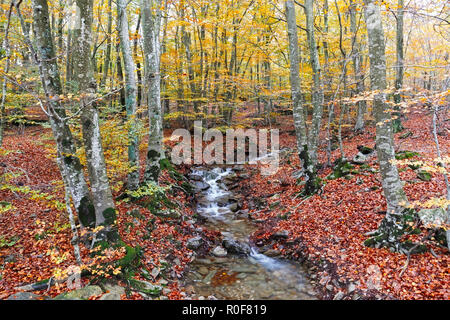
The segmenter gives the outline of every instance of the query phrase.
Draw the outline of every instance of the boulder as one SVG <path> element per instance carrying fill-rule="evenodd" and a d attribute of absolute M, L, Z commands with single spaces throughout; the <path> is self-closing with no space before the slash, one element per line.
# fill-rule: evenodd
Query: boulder
<path fill-rule="evenodd" d="M 192 250 L 196 250 L 200 248 L 204 242 L 204 240 L 199 236 L 196 237 L 188 239 L 187 244 L 187 248 L 191 249 Z"/>
<path fill-rule="evenodd" d="M 38 295 L 33 293 L 27 292 L 18 292 L 8 297 L 6 300 L 45 300 L 50 299 L 47 297 Z"/>
<path fill-rule="evenodd" d="M 217 257 L 223 257 L 227 256 L 227 250 L 224 248 L 220 246 L 215 247 L 212 251 L 212 254 Z"/>
<path fill-rule="evenodd" d="M 356 164 L 361 165 L 365 163 L 366 163 L 369 158 L 368 155 L 364 155 L 364 154 L 360 152 L 359 151 L 353 159 L 352 158 L 352 163 Z"/>
<path fill-rule="evenodd" d="M 222 244 L 228 251 L 228 252 L 236 254 L 243 254 L 248 255 L 250 252 L 250 248 L 247 244 L 239 242 L 235 240 L 231 239 L 224 239 Z"/>
<path fill-rule="evenodd" d="M 436 208 L 434 209 L 423 209 L 418 212 L 418 215 L 420 219 L 425 226 L 426 227 L 439 227 L 445 224 L 447 218 L 447 214 L 445 210 L 442 208 Z"/>
<path fill-rule="evenodd" d="M 195 181 L 193 185 L 195 190 L 198 192 L 199 191 L 204 191 L 210 188 L 210 185 L 208 183 L 201 181 Z"/>
<path fill-rule="evenodd" d="M 65 293 L 62 294 L 56 297 L 55 296 L 55 300 L 88 300 L 90 297 L 99 295 L 103 293 L 102 289 L 98 286 L 94 285 L 90 285 L 83 288 Z"/>
<path fill-rule="evenodd" d="M 202 176 L 195 174 L 192 173 L 188 175 L 188 179 L 194 181 L 201 181 L 203 180 Z"/>
<path fill-rule="evenodd" d="M 233 212 L 237 212 L 239 209 L 239 204 L 236 202 L 232 203 L 227 207 Z"/>

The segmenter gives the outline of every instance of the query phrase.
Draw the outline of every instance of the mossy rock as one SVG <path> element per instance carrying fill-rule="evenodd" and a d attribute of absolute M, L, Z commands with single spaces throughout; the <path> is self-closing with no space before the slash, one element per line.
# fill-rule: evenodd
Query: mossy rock
<path fill-rule="evenodd" d="M 409 151 L 401 151 L 397 153 L 396 152 L 395 158 L 398 160 L 404 160 L 412 158 L 416 156 L 421 155 L 417 152 Z"/>
<path fill-rule="evenodd" d="M 102 289 L 98 286 L 94 285 L 90 285 L 83 288 L 65 293 L 61 294 L 54 298 L 54 300 L 88 300 L 90 297 L 99 295 L 103 293 Z"/>
<path fill-rule="evenodd" d="M 368 155 L 374 152 L 374 149 L 366 146 L 358 146 L 357 148 L 359 152 L 360 152 L 364 155 Z"/>
<path fill-rule="evenodd" d="M 428 182 L 429 181 L 433 178 L 432 177 L 431 173 L 428 172 L 424 170 L 420 170 L 417 174 L 417 176 L 420 180 Z"/>
<path fill-rule="evenodd" d="M 412 136 L 413 136 L 413 132 L 411 131 L 407 131 L 407 132 L 403 134 L 398 138 L 402 139 L 406 139 Z"/>

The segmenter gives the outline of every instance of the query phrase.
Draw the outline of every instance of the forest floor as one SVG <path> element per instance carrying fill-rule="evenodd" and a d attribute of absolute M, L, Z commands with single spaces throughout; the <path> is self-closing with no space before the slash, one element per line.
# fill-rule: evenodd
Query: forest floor
<path fill-rule="evenodd" d="M 300 166 L 295 152 L 282 158 L 278 173 L 268 178 L 261 175 L 257 169 L 246 166 L 249 179 L 243 180 L 240 187 L 242 194 L 251 195 L 254 200 L 244 202 L 243 209 L 248 209 L 249 218 L 260 223 L 261 227 L 251 238 L 259 246 L 269 246 L 287 258 L 303 260 L 309 269 L 311 278 L 321 298 L 328 299 L 450 299 L 450 258 L 448 252 L 434 244 L 429 245 L 434 251 L 412 256 L 404 274 L 400 275 L 407 259 L 405 255 L 393 253 L 386 249 L 372 249 L 364 246 L 365 233 L 375 230 L 382 218 L 385 208 L 379 175 L 376 171 L 365 170 L 334 180 L 327 180 L 321 193 L 304 200 L 298 194 L 302 188 L 293 176 Z M 17 286 L 47 279 L 53 276 L 57 268 L 61 270 L 76 264 L 70 240 L 72 236 L 64 206 L 64 192 L 58 168 L 54 160 L 54 147 L 49 130 L 30 126 L 21 137 L 9 131 L 4 142 L 4 150 L 0 157 L 0 173 L 21 174 L 10 178 L 7 184 L 0 180 L 0 201 L 13 205 L 12 209 L 0 213 L 0 300 L 18 291 Z M 181 286 L 183 272 L 193 259 L 194 252 L 187 248 L 187 240 L 200 233 L 208 245 L 217 242 L 217 235 L 194 222 L 193 199 L 177 188 L 169 197 L 180 209 L 181 216 L 175 219 L 156 217 L 138 204 L 122 201 L 117 202 L 120 235 L 127 244 L 143 247 L 142 267 L 149 272 L 149 280 L 164 287 L 163 296 L 169 299 L 183 299 L 188 296 Z M 433 159 L 436 155 L 430 128 L 430 120 L 421 113 L 411 113 L 405 123 L 406 130 L 396 135 L 397 149 L 420 152 L 416 159 Z M 413 170 L 405 169 L 400 171 L 409 199 L 424 201 L 432 197 L 443 195 L 445 187 L 442 177 L 436 174 L 429 182 L 420 181 Z M 358 145 L 374 147 L 374 128 L 362 134 L 345 136 L 344 141 L 345 156 L 350 159 L 356 154 Z M 282 124 L 280 140 L 281 147 L 295 149 L 295 137 L 292 133 L 293 126 Z M 35 293 L 53 297 L 69 290 L 64 283 Z M 444 153 L 450 151 L 450 141 L 445 136 L 440 138 L 441 148 Z M 161 179 L 163 185 L 177 182 L 165 171 Z M 139 293 L 134 292 L 128 296 L 122 295 L 122 299 L 143 299 Z M 282 239 L 275 239 L 274 234 L 283 230 L 288 231 L 288 236 Z M 89 250 L 83 247 L 82 255 L 85 262 L 89 260 Z M 329 167 L 320 171 L 322 179 L 332 172 Z M 406 140 L 399 137 L 409 130 L 413 133 Z M 375 156 L 369 163 L 371 168 L 377 169 Z M 321 163 L 326 161 L 326 153 L 320 153 Z M 139 218 L 131 213 L 134 208 L 140 211 Z M 340 155 L 337 149 L 332 156 L 335 161 Z M 258 208 L 255 204 L 255 199 L 264 204 Z M 186 174 L 188 168 L 176 168 Z M 113 194 L 119 196 L 120 190 Z"/>
<path fill-rule="evenodd" d="M 435 242 L 427 242 L 428 247 L 432 249 L 435 255 L 430 252 L 412 255 L 406 270 L 401 274 L 408 259 L 406 255 L 392 252 L 387 249 L 377 249 L 364 246 L 363 242 L 368 238 L 365 234 L 376 229 L 384 216 L 386 208 L 379 175 L 375 155 L 367 164 L 374 169 L 364 170 L 356 165 L 352 174 L 333 180 L 327 180 L 322 192 L 307 199 L 302 199 L 298 195 L 302 190 L 293 177 L 300 166 L 297 154 L 291 154 L 281 160 L 279 172 L 268 178 L 261 175 L 258 170 L 253 170 L 252 178 L 243 183 L 241 193 L 251 194 L 251 198 L 260 198 L 264 199 L 262 209 L 254 208 L 254 201 L 248 201 L 244 208 L 250 208 L 250 216 L 265 226 L 253 235 L 253 240 L 256 244 L 278 250 L 280 254 L 288 258 L 303 261 L 309 267 L 312 280 L 322 299 L 441 299 L 448 300 L 450 296 L 450 256 L 447 249 L 437 246 Z M 431 128 L 431 117 L 419 110 L 408 115 L 408 120 L 404 121 L 405 130 L 395 135 L 396 151 L 412 151 L 420 153 L 413 160 L 430 160 L 437 157 Z M 424 202 L 432 198 L 445 196 L 445 186 L 443 176 L 435 173 L 429 182 L 418 179 L 416 172 L 404 165 L 399 170 L 409 200 Z M 366 146 L 374 148 L 375 128 L 370 128 L 363 134 L 355 135 L 349 131 L 347 136 L 343 139 L 344 149 L 347 159 L 352 159 L 358 151 L 356 146 Z M 280 148 L 295 149 L 296 143 L 295 137 L 285 128 L 280 137 Z M 450 148 L 449 127 L 443 129 L 444 135 L 439 137 L 441 151 L 445 156 Z M 332 168 L 327 168 L 320 171 L 320 177 L 324 179 L 332 172 Z M 274 239 L 276 234 L 283 234 L 283 230 L 290 235 L 284 239 Z M 332 153 L 332 162 L 341 157 L 338 149 Z M 320 163 L 326 163 L 326 152 L 320 152 Z M 409 131 L 413 132 L 411 136 L 404 139 L 400 137 Z M 409 236 L 411 240 L 419 240 L 419 236 Z"/>

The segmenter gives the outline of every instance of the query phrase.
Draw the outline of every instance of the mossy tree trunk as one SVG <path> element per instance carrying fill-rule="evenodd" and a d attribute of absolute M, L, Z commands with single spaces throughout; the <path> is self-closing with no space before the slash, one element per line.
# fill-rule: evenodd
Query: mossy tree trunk
<path fill-rule="evenodd" d="M 60 79 L 60 75 L 55 54 L 49 19 L 47 0 L 32 0 L 33 9 L 34 27 L 36 31 L 36 55 L 32 55 L 39 67 L 40 76 L 48 104 L 47 109 L 49 115 L 49 119 L 53 134 L 57 147 L 57 156 L 62 160 L 61 165 L 63 169 L 61 173 L 68 184 L 72 199 L 81 223 L 85 227 L 94 227 L 96 219 L 92 198 L 88 189 L 83 172 L 83 168 L 78 157 L 76 155 L 75 143 L 69 127 L 66 121 L 67 117 L 65 109 L 58 99 L 53 98 L 62 94 L 62 88 Z M 21 21 L 22 29 L 26 28 L 25 24 L 19 10 L 18 12 Z M 26 41 L 31 50 L 34 50 L 28 37 L 26 35 Z"/>
<path fill-rule="evenodd" d="M 73 32 L 74 40 L 73 48 L 74 74 L 74 83 L 81 100 L 81 120 L 83 135 L 83 139 L 86 155 L 87 165 L 96 215 L 96 226 L 104 226 L 105 228 L 97 237 L 98 240 L 102 240 L 117 241 L 117 231 L 115 226 L 116 212 L 109 183 L 101 140 L 101 136 L 99 122 L 99 114 L 95 104 L 96 83 L 93 74 L 93 69 L 91 63 L 91 47 L 93 12 L 93 0 L 76 0 L 76 18 Z"/>
<path fill-rule="evenodd" d="M 387 112 L 388 106 L 386 102 L 386 92 L 387 87 L 386 78 L 386 64 L 384 34 L 379 4 L 374 0 L 365 0 L 365 15 L 369 44 L 371 91 L 378 91 L 373 100 L 373 110 L 376 122 L 376 146 L 384 194 L 387 204 L 387 211 L 386 215 L 374 237 L 365 244 L 393 247 L 396 251 L 401 249 L 399 242 L 399 238 L 404 234 L 405 228 L 405 224 L 412 214 L 408 210 L 404 210 L 408 200 L 402 186 L 397 167 L 393 162 L 395 158 L 392 119 L 391 113 Z"/>
<path fill-rule="evenodd" d="M 157 183 L 160 171 L 160 160 L 164 158 L 162 143 L 163 136 L 161 103 L 160 90 L 160 46 L 159 35 L 161 16 L 160 8 L 161 4 L 161 0 L 142 0 L 141 4 L 142 20 L 142 26 L 144 42 L 145 78 L 145 85 L 147 93 L 149 124 L 149 136 L 146 163 L 146 167 L 144 177 L 145 182 L 153 181 Z"/>
<path fill-rule="evenodd" d="M 316 192 L 320 186 L 316 174 L 316 167 L 313 161 L 311 161 L 311 154 L 308 142 L 307 129 L 304 108 L 302 101 L 301 80 L 300 81 L 299 67 L 300 59 L 298 45 L 297 25 L 296 20 L 294 1 L 285 1 L 287 24 L 289 43 L 290 73 L 291 93 L 292 97 L 294 124 L 297 140 L 298 153 L 302 164 L 306 179 L 305 190 L 305 194 L 312 194 Z"/>
<path fill-rule="evenodd" d="M 136 114 L 137 96 L 136 67 L 133 59 L 131 47 L 131 42 L 129 38 L 129 27 L 126 9 L 127 5 L 127 0 L 118 0 L 117 4 L 118 20 L 118 28 L 123 59 L 124 63 L 125 77 L 125 102 L 127 118 L 130 123 L 129 126 L 128 158 L 129 164 L 132 170 L 128 175 L 128 190 L 136 190 L 139 186 L 139 171 L 138 150 L 137 123 Z"/>

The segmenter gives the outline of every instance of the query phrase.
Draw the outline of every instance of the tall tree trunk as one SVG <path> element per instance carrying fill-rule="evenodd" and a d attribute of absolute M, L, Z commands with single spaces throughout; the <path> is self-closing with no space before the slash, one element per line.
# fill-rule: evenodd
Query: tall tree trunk
<path fill-rule="evenodd" d="M 304 109 L 302 102 L 302 97 L 300 76 L 299 69 L 300 60 L 299 53 L 296 16 L 294 2 L 291 0 L 285 1 L 285 3 L 287 22 L 287 27 L 289 42 L 290 72 L 291 94 L 292 94 L 294 123 L 297 139 L 297 143 L 300 160 L 302 162 L 303 170 L 306 176 L 305 194 L 311 194 L 316 192 L 319 187 L 316 176 L 315 168 L 310 159 L 310 154 L 308 147 L 307 129 L 306 125 Z"/>
<path fill-rule="evenodd" d="M 354 72 L 354 76 L 356 84 L 356 88 L 355 92 L 357 96 L 365 91 L 364 84 L 364 75 L 362 71 L 361 61 L 360 44 L 357 33 L 358 33 L 358 30 L 356 22 L 356 3 L 352 0 L 351 0 L 349 9 L 350 11 L 350 15 L 351 31 L 353 35 L 352 44 L 353 62 Z M 357 132 L 363 131 L 365 126 L 365 115 L 367 107 L 366 101 L 357 101 L 357 117 L 354 130 Z"/>
<path fill-rule="evenodd" d="M 139 153 L 138 146 L 136 110 L 137 98 L 136 68 L 132 55 L 131 45 L 129 35 L 129 27 L 126 9 L 127 5 L 127 0 L 118 0 L 117 4 L 118 26 L 121 48 L 124 63 L 125 77 L 125 102 L 127 118 L 130 123 L 128 136 L 129 140 L 128 151 L 128 158 L 129 164 L 132 169 L 128 176 L 128 190 L 136 190 L 139 186 L 139 164 L 138 157 Z"/>
<path fill-rule="evenodd" d="M 81 164 L 79 159 L 76 155 L 75 143 L 72 134 L 68 125 L 66 112 L 60 101 L 50 97 L 56 97 L 62 94 L 62 89 L 58 67 L 49 23 L 48 12 L 48 5 L 46 0 L 33 0 L 33 15 L 34 27 L 36 31 L 36 54 L 31 54 L 39 68 L 40 76 L 48 104 L 47 108 L 49 115 L 49 119 L 54 138 L 56 143 L 58 156 L 64 169 L 61 173 L 68 184 L 74 205 L 78 213 L 79 219 L 83 227 L 94 227 L 96 219 L 94 205 L 86 183 Z M 16 7 L 27 44 L 33 51 L 33 46 L 27 35 L 25 23 L 21 15 L 18 7 Z"/>
<path fill-rule="evenodd" d="M 0 148 L 3 142 L 4 136 L 4 128 L 6 124 L 6 109 L 5 104 L 6 106 L 7 84 L 7 75 L 9 71 L 10 66 L 11 50 L 9 42 L 9 30 L 11 23 L 11 15 L 16 1 L 12 0 L 10 5 L 5 31 L 2 47 L 4 48 L 6 57 L 6 64 L 4 68 L 4 74 L 2 88 L 2 95 L 0 109 Z"/>
<path fill-rule="evenodd" d="M 160 7 L 161 5 L 160 0 L 142 0 L 141 6 L 142 18 L 142 24 L 144 40 L 145 76 L 146 87 L 148 91 L 148 110 L 150 130 L 146 162 L 146 167 L 144 175 L 144 181 L 148 182 L 153 180 L 157 184 L 160 171 L 160 160 L 164 158 L 162 142 L 163 137 L 161 108 L 160 87 L 160 45 L 159 36 L 161 16 Z"/>
<path fill-rule="evenodd" d="M 118 234 L 115 226 L 116 212 L 108 179 L 101 138 L 99 122 L 99 115 L 95 105 L 95 97 L 96 85 L 91 64 L 91 45 L 92 37 L 91 32 L 93 17 L 93 0 L 76 0 L 77 17 L 75 23 L 75 29 L 73 30 L 74 40 L 74 71 L 78 92 L 81 96 L 81 119 L 83 135 L 83 140 L 85 148 L 90 182 L 92 191 L 96 215 L 96 226 L 106 226 L 98 236 L 97 240 L 107 240 L 102 237 L 106 236 L 109 241 L 118 241 Z"/>
<path fill-rule="evenodd" d="M 396 59 L 397 57 L 396 65 L 396 69 L 395 88 L 396 92 L 394 95 L 394 102 L 397 104 L 401 103 L 401 93 L 399 92 L 403 86 L 404 64 L 404 33 L 403 29 L 404 23 L 404 0 L 398 0 L 398 8 L 396 18 Z M 402 131 L 404 128 L 402 124 L 401 119 L 402 114 L 400 112 L 394 112 L 395 118 L 393 122 L 394 133 Z M 399 107 L 395 105 L 395 109 L 398 111 Z"/>
<path fill-rule="evenodd" d="M 320 62 L 315 38 L 314 25 L 314 13 L 313 0 L 306 0 L 305 3 L 306 23 L 307 29 L 308 41 L 310 53 L 310 61 L 313 73 L 312 102 L 313 108 L 313 112 L 311 128 L 309 132 L 309 142 L 310 160 L 315 168 L 317 164 L 317 151 L 319 140 L 320 129 L 322 120 L 324 97 Z"/>
<path fill-rule="evenodd" d="M 370 67 L 371 91 L 378 91 L 373 100 L 373 106 L 376 123 L 376 146 L 384 194 L 387 204 L 387 213 L 378 230 L 374 238 L 368 240 L 365 244 L 388 246 L 399 249 L 398 238 L 403 234 L 405 205 L 408 201 L 402 186 L 397 167 L 394 163 L 395 159 L 392 120 L 391 114 L 387 112 L 388 106 L 386 102 L 386 88 L 387 90 L 385 47 L 383 27 L 379 4 L 376 4 L 376 0 L 365 0 L 365 9 L 364 11 L 368 35 Z"/>
<path fill-rule="evenodd" d="M 107 40 L 105 58 L 103 70 L 103 76 L 101 79 L 100 86 L 102 87 L 106 85 L 106 80 L 108 77 L 111 61 L 112 41 L 111 42 L 112 28 L 112 0 L 108 0 L 108 10 L 107 15 L 108 13 L 107 28 L 107 36 L 106 34 Z"/>

